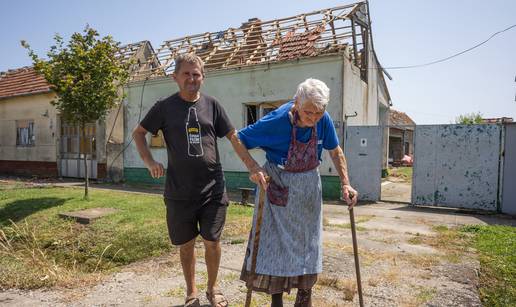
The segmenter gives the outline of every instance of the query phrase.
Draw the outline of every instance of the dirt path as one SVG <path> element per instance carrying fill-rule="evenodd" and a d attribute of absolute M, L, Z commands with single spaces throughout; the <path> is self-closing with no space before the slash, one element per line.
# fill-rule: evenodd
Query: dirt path
<path fill-rule="evenodd" d="M 479 266 L 473 251 L 464 251 L 457 255 L 449 255 L 447 249 L 431 243 L 437 235 L 434 225 L 450 226 L 475 223 L 514 223 L 514 220 L 499 219 L 495 216 L 475 216 L 459 214 L 452 210 L 441 210 L 415 209 L 405 205 L 387 204 L 374 204 L 356 208 L 356 215 L 363 281 L 364 297 L 367 306 L 481 306 L 477 290 L 477 273 Z M 5 306 L 180 306 L 183 302 L 184 292 L 183 281 L 177 253 L 133 264 L 107 277 L 96 285 L 88 288 L 26 291 L 11 290 L 0 292 L 0 305 Z M 324 270 L 314 291 L 314 306 L 358 306 L 358 296 L 354 294 L 354 266 L 347 210 L 340 205 L 324 205 Z M 220 285 L 233 306 L 242 306 L 245 298 L 245 288 L 239 277 L 246 243 L 232 244 L 224 241 L 220 275 Z M 206 270 L 203 261 L 197 262 L 199 290 L 205 290 Z M 267 296 L 255 294 L 255 306 L 266 306 L 269 301 Z M 286 306 L 292 306 L 295 292 L 286 297 Z M 200 244 L 197 249 L 198 255 L 204 254 Z M 201 302 L 207 305 L 207 300 L 202 296 Z"/>
<path fill-rule="evenodd" d="M 410 203 L 411 201 L 411 193 L 412 183 L 408 182 L 396 180 L 390 180 L 388 179 L 381 182 L 381 201 L 397 202 Z"/>

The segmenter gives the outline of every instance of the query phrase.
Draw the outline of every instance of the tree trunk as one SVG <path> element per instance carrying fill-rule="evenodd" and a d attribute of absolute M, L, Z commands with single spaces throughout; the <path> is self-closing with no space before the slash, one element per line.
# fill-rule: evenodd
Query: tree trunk
<path fill-rule="evenodd" d="M 89 200 L 89 193 L 88 195 L 89 189 L 89 183 L 88 172 L 87 155 L 86 148 L 85 146 L 84 158 L 84 162 L 85 182 L 85 187 L 84 198 L 85 200 Z M 85 123 L 81 124 L 82 136 L 83 140 L 81 141 L 85 142 L 86 140 L 86 138 Z"/>

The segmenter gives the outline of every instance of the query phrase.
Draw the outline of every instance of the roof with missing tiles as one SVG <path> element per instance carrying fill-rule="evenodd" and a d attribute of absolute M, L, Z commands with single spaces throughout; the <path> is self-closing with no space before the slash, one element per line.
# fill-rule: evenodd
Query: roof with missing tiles
<path fill-rule="evenodd" d="M 165 41 L 155 52 L 160 63 L 159 69 L 167 74 L 172 73 L 175 65 L 174 61 L 177 56 L 184 53 L 196 53 L 205 63 L 206 71 L 235 68 L 259 64 L 277 62 L 317 56 L 325 54 L 336 54 L 345 51 L 349 51 L 348 55 L 355 65 L 364 69 L 367 64 L 362 52 L 367 49 L 369 25 L 366 1 L 353 4 L 335 7 L 284 18 L 267 21 L 263 21 L 257 18 L 250 19 L 237 28 L 230 28 L 224 31 L 208 32 Z"/>

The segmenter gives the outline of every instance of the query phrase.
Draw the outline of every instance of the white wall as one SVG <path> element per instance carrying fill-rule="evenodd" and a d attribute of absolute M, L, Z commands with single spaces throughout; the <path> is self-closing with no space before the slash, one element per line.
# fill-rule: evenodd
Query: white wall
<path fill-rule="evenodd" d="M 369 74 L 369 86 L 360 79 L 360 71 L 352 65 L 345 55 L 341 54 L 267 65 L 260 65 L 244 68 L 227 70 L 208 73 L 201 91 L 218 99 L 224 107 L 234 126 L 238 129 L 244 126 L 243 103 L 267 102 L 292 99 L 298 84 L 310 77 L 316 78 L 325 82 L 330 89 L 331 98 L 327 109 L 336 124 L 336 130 L 342 142 L 342 128 L 344 116 L 343 105 L 346 114 L 352 114 L 355 110 L 359 116 L 349 119 L 348 125 L 379 125 L 379 111 L 376 74 Z M 127 91 L 128 96 L 125 102 L 125 144 L 130 143 L 132 130 L 145 115 L 158 98 L 171 95 L 178 90 L 177 86 L 170 77 L 165 77 L 128 84 Z M 244 171 L 245 167 L 234 152 L 230 144 L 225 138 L 219 141 L 219 150 L 223 167 L 227 171 Z M 132 142 L 124 153 L 124 167 L 131 168 L 143 168 L 144 166 Z M 322 175 L 337 175 L 327 152 L 323 153 L 323 162 L 320 168 Z M 166 163 L 167 157 L 165 148 L 151 148 L 151 152 L 156 160 Z M 264 154 L 259 150 L 254 150 L 250 153 L 260 162 L 264 162 Z"/>
<path fill-rule="evenodd" d="M 221 102 L 236 129 L 242 128 L 244 124 L 243 111 L 243 104 L 253 102 L 265 102 L 292 99 L 298 84 L 310 77 L 320 79 L 327 84 L 331 92 L 331 98 L 327 109 L 336 123 L 342 117 L 342 57 L 340 55 L 314 58 L 277 64 L 253 66 L 249 68 L 235 69 L 208 73 L 201 92 L 215 97 Z M 169 95 L 177 91 L 177 87 L 169 77 L 146 81 L 145 85 L 141 119 L 158 98 Z M 140 107 L 140 99 L 143 82 L 129 84 L 125 119 L 126 123 L 125 135 L 126 143 L 130 141 L 132 130 L 138 122 Z M 232 149 L 230 143 L 223 138 L 219 143 L 219 150 L 224 170 L 231 171 L 244 171 L 245 167 Z M 137 153 L 133 142 L 124 153 L 124 167 L 144 167 L 142 162 Z M 337 175 L 326 152 L 321 167 L 321 173 L 327 175 Z M 162 148 L 156 149 L 150 149 L 156 159 L 166 163 L 166 149 Z M 261 162 L 265 161 L 264 156 L 259 150 L 253 150 L 251 154 Z M 342 123 L 337 123 L 340 127 L 336 129 L 340 135 Z"/>

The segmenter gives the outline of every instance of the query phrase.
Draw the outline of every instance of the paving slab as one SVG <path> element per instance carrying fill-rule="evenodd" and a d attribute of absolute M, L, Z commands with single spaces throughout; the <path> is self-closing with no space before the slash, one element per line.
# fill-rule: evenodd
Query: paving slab
<path fill-rule="evenodd" d="M 59 213 L 59 216 L 63 218 L 70 218 L 75 220 L 79 223 L 84 224 L 89 224 L 96 219 L 116 212 L 119 210 L 112 208 L 91 208 L 83 210 L 70 212 Z"/>

